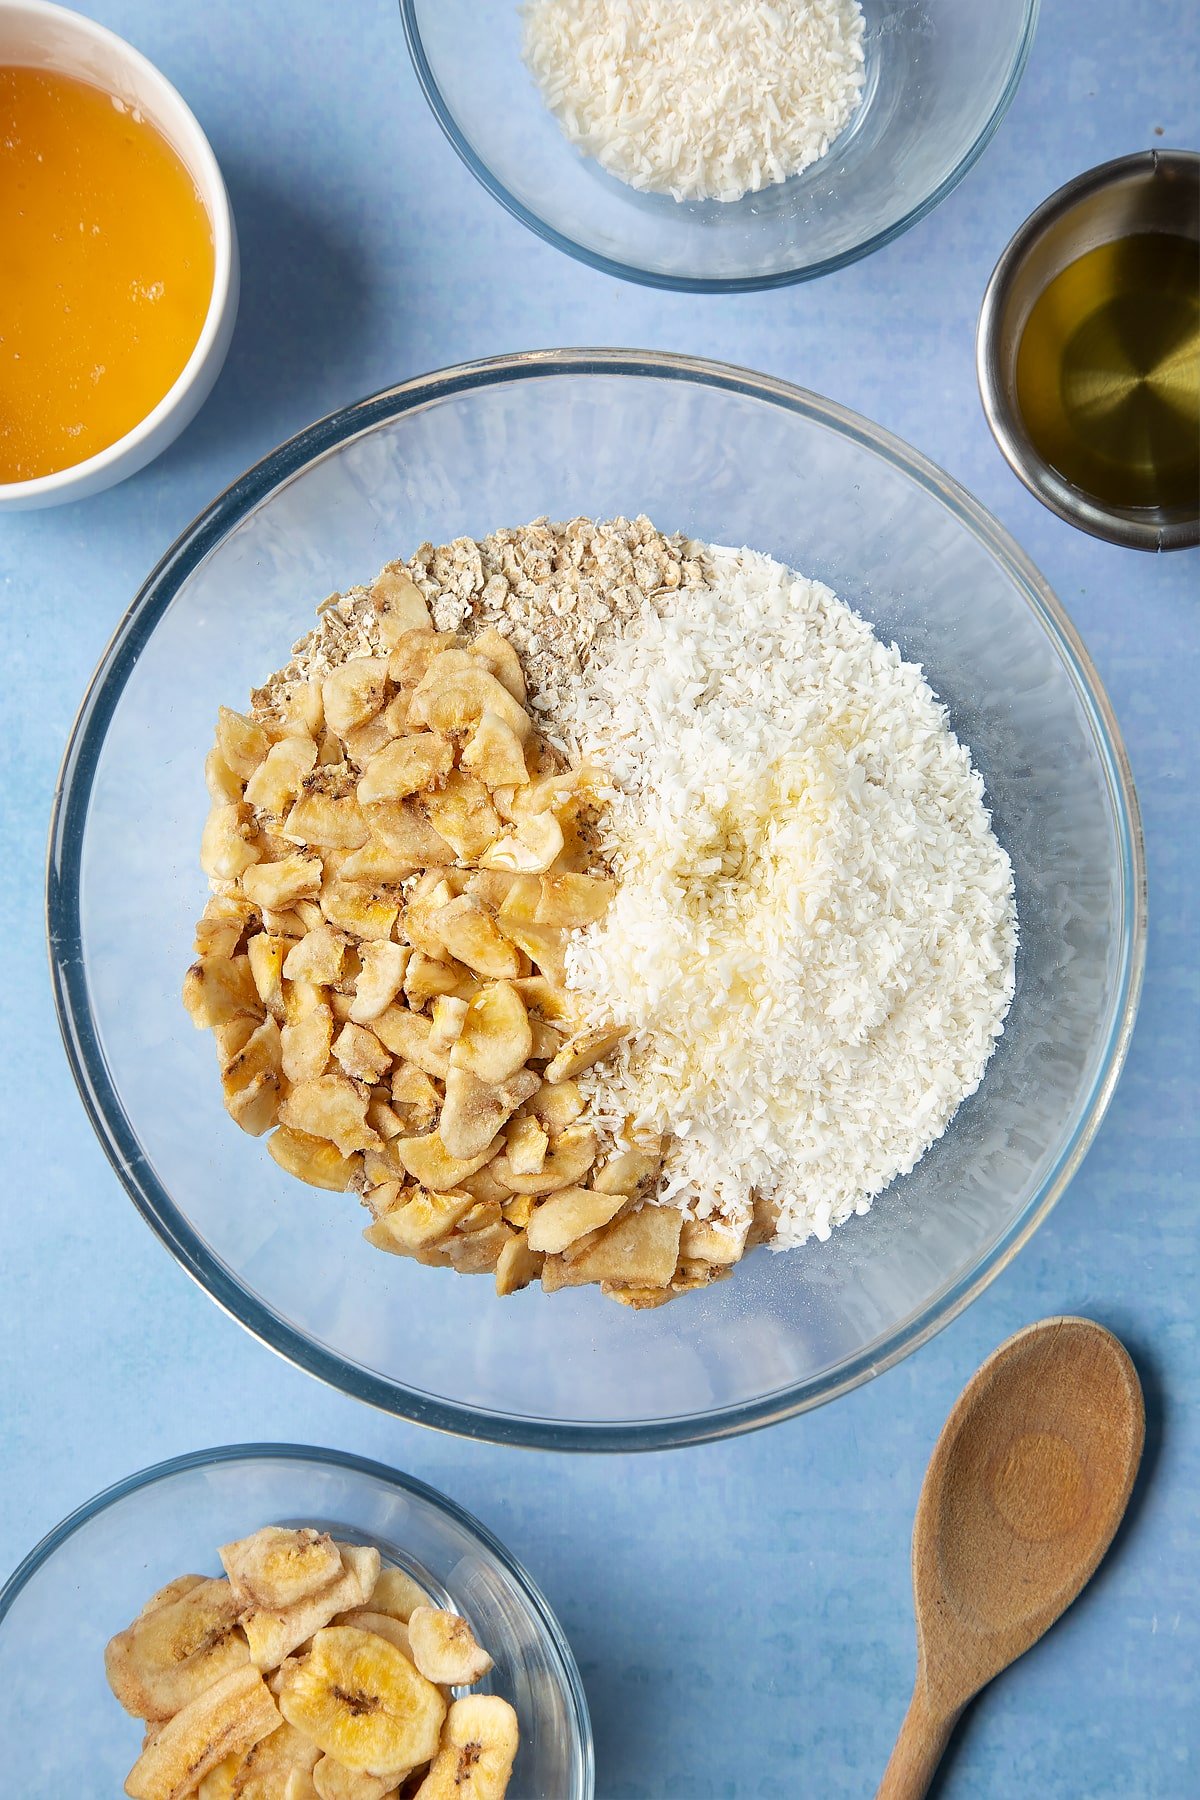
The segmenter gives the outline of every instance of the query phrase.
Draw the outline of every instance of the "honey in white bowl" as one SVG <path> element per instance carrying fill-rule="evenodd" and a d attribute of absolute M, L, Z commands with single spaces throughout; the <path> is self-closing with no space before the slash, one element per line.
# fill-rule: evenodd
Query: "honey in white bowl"
<path fill-rule="evenodd" d="M 165 137 L 126 101 L 78 79 L 46 69 L 0 65 L 0 483 L 26 481 L 74 466 L 122 439 L 165 397 L 184 369 L 201 334 L 214 288 L 214 245 L 211 221 L 190 174 Z"/>

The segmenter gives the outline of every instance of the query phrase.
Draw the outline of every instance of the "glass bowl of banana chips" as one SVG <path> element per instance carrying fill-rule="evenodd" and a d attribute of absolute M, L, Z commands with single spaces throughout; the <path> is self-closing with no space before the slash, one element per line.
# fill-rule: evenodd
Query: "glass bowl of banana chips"
<path fill-rule="evenodd" d="M 348 1795 L 459 1800 L 591 1800 L 595 1788 L 587 1704 L 572 1653 L 544 1598 L 523 1570 L 482 1525 L 430 1488 L 383 1466 L 328 1450 L 282 1445 L 242 1445 L 197 1452 L 137 1473 L 86 1503 L 35 1547 L 0 1593 L 0 1691 L 5 1695 L 7 1790 L 28 1800 L 123 1791 L 150 1800 L 197 1794 L 204 1800 L 339 1800 Z"/>

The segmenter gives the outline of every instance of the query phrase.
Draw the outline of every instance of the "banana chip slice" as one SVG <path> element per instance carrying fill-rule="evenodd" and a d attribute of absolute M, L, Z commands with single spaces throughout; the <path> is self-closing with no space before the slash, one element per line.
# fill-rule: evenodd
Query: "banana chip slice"
<path fill-rule="evenodd" d="M 286 1609 L 324 1590 L 344 1574 L 342 1555 L 329 1534 L 267 1526 L 247 1538 L 227 1544 L 218 1551 L 235 1595 L 245 1607 Z"/>
<path fill-rule="evenodd" d="M 308 1657 L 289 1674 L 280 1691 L 279 1708 L 285 1718 L 333 1759 L 352 1772 L 399 1777 L 437 1754 L 441 1725 L 447 1709 L 444 1697 L 393 1644 L 371 1633 L 346 1626 L 317 1630 Z"/>
<path fill-rule="evenodd" d="M 419 1672 L 432 1682 L 454 1686 L 472 1686 L 493 1668 L 493 1659 L 478 1643 L 467 1620 L 456 1613 L 425 1606 L 415 1608 L 407 1622 L 412 1659 Z"/>
<path fill-rule="evenodd" d="M 342 1570 L 334 1581 L 286 1607 L 255 1606 L 243 1614 L 242 1620 L 253 1663 L 261 1670 L 272 1670 L 338 1613 L 364 1605 L 378 1578 L 381 1558 L 375 1548 L 341 1544 L 337 1546 Z"/>
<path fill-rule="evenodd" d="M 161 1590 L 137 1619 L 109 1642 L 104 1658 L 110 1687 L 124 1708 L 134 1716 L 150 1721 L 166 1720 L 217 1680 L 249 1664 L 250 1654 L 238 1621 L 244 1606 L 227 1579 L 188 1579 L 192 1584 L 182 1591 Z"/>
<path fill-rule="evenodd" d="M 507 1790 L 519 1745 L 518 1721 L 513 1707 L 500 1696 L 467 1696 L 451 1703 L 442 1736 L 442 1746 L 413 1800 L 502 1800 Z"/>
<path fill-rule="evenodd" d="M 207 1687 L 185 1705 L 150 1739 L 126 1780 L 125 1791 L 131 1800 L 182 1800 L 194 1792 L 200 1780 L 231 1755 L 243 1755 L 278 1728 L 281 1715 L 259 1672 L 247 1666 L 224 1676 Z"/>

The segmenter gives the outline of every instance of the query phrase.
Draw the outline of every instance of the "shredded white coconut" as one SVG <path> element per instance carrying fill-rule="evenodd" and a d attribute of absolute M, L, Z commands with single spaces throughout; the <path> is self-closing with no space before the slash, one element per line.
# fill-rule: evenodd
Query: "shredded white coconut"
<path fill-rule="evenodd" d="M 1013 995 L 1016 922 L 1011 864 L 991 831 L 981 780 L 921 673 L 828 590 L 756 552 L 714 549 L 710 583 L 650 605 L 591 671 L 569 731 L 583 751 L 609 770 L 619 790 L 604 823 L 603 848 L 620 881 L 607 917 L 571 941 L 567 976 L 597 1019 L 617 1019 L 634 1030 L 617 1056 L 584 1078 L 597 1119 L 618 1135 L 627 1118 L 674 1133 L 658 1198 L 699 1215 L 746 1219 L 754 1189 L 778 1212 L 777 1248 L 823 1237 L 916 1163 L 980 1080 Z"/>
<path fill-rule="evenodd" d="M 732 201 L 789 178 L 825 154 L 860 102 L 864 75 L 863 12 L 857 0 L 530 0 L 524 7 L 524 58 L 568 139 L 612 174 L 637 189 L 670 193 L 676 199 Z"/>

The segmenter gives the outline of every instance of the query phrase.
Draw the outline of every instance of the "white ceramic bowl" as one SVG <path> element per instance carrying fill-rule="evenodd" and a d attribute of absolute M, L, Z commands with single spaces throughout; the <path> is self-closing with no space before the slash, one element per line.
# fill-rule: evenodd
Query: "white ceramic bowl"
<path fill-rule="evenodd" d="M 140 469 L 167 447 L 193 418 L 210 391 L 225 360 L 233 330 L 239 297 L 239 269 L 236 236 L 229 200 L 216 158 L 198 123 L 178 92 L 144 56 L 109 30 L 76 13 L 44 0 L 0 0 L 0 64 L 45 68 L 88 81 L 133 104 L 173 147 L 195 182 L 211 221 L 214 244 L 214 281 L 208 310 L 199 338 L 186 365 L 168 392 L 139 424 L 101 452 L 61 471 L 19 482 L 0 482 L 0 512 L 46 507 L 97 493 Z"/>

